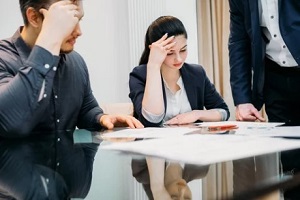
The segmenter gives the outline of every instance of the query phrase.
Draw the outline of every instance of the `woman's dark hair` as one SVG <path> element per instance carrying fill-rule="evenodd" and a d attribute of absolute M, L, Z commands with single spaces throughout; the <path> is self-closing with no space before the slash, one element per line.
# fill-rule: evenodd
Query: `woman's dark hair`
<path fill-rule="evenodd" d="M 187 40 L 187 33 L 183 24 L 178 18 L 171 16 L 161 16 L 151 23 L 147 30 L 145 37 L 145 43 L 144 50 L 140 59 L 139 64 L 146 64 L 148 61 L 150 50 L 149 45 L 158 40 L 166 33 L 168 33 L 168 37 L 173 36 L 183 35 Z"/>
<path fill-rule="evenodd" d="M 19 0 L 19 2 L 21 13 L 23 18 L 24 24 L 26 27 L 29 23 L 26 14 L 27 9 L 30 7 L 34 8 L 38 13 L 41 8 L 48 8 L 51 4 L 51 3 L 56 1 L 54 0 Z"/>

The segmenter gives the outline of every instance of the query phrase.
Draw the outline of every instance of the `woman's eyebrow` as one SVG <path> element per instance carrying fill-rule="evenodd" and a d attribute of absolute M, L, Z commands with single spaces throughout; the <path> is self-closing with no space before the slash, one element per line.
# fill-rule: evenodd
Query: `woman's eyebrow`
<path fill-rule="evenodd" d="M 186 48 L 187 46 L 187 44 L 181 48 L 182 49 Z"/>

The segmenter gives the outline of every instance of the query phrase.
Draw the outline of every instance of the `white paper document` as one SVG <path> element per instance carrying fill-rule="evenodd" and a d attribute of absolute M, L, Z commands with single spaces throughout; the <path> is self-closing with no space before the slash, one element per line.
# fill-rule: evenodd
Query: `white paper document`
<path fill-rule="evenodd" d="M 207 127 L 220 127 L 228 125 L 236 125 L 237 128 L 232 129 L 231 133 L 233 133 L 236 135 L 247 135 L 267 137 L 285 137 L 300 138 L 300 126 L 290 126 L 292 127 L 284 126 L 278 126 L 284 123 L 274 123 L 252 122 L 228 121 L 223 122 L 205 122 L 182 126 L 178 126 L 159 128 L 153 128 L 135 129 L 123 128 L 115 130 L 100 132 L 98 136 L 103 139 L 118 138 L 156 138 L 173 137 L 187 135 L 196 132 L 200 134 L 207 134 L 222 133 L 222 131 L 207 131 Z"/>
<path fill-rule="evenodd" d="M 219 122 L 206 122 L 198 123 L 196 124 L 200 127 L 214 126 L 219 125 L 235 125 L 240 129 L 255 129 L 255 130 L 259 129 L 263 130 L 264 129 L 271 129 L 280 125 L 285 124 L 283 123 L 278 123 L 256 122 L 252 122 L 234 121 L 223 121 Z"/>
<path fill-rule="evenodd" d="M 300 126 L 284 126 L 280 127 L 275 127 L 271 129 L 263 130 L 258 130 L 254 132 L 255 131 L 248 131 L 248 134 L 259 136 L 270 137 L 277 137 L 294 138 L 299 138 L 300 140 Z M 245 134 L 247 133 L 245 130 L 243 134 Z M 241 133 L 243 132 L 241 131 L 240 131 Z"/>
<path fill-rule="evenodd" d="M 139 141 L 120 143 L 113 143 L 106 145 L 100 145 L 100 148 L 108 150 L 114 150 L 135 153 L 150 156 L 160 157 L 176 161 L 181 161 L 187 163 L 203 165 L 227 161 L 249 157 L 293 149 L 300 148 L 300 140 L 264 137 L 260 137 L 245 135 L 210 135 L 195 134 L 191 135 L 187 135 L 182 137 L 172 137 L 156 139 L 150 139 Z"/>
<path fill-rule="evenodd" d="M 223 125 L 232 124 L 237 125 L 238 129 L 235 129 L 235 134 L 238 135 L 250 135 L 254 136 L 271 137 L 280 137 L 295 138 L 299 138 L 300 140 L 300 126 L 279 126 L 285 124 L 283 123 L 274 123 L 252 122 L 247 122 L 231 121 L 228 121 L 224 122 L 205 122 L 197 125 L 200 127 L 214 126 L 219 125 Z"/>
<path fill-rule="evenodd" d="M 201 127 L 215 126 L 228 125 L 235 125 L 238 127 L 233 132 L 237 135 L 248 135 L 266 137 L 279 137 L 296 138 L 300 138 L 300 126 L 279 126 L 285 123 L 274 123 L 254 122 L 250 122 L 230 121 L 226 121 L 224 122 L 209 122 L 199 123 L 198 126 Z"/>
<path fill-rule="evenodd" d="M 122 130 L 108 132 L 100 135 L 103 139 L 116 138 L 156 138 L 171 137 L 182 136 L 188 133 L 199 130 L 199 128 L 180 127 L 168 128 L 152 128 L 148 127 L 150 128 L 136 129 L 120 129 Z"/>

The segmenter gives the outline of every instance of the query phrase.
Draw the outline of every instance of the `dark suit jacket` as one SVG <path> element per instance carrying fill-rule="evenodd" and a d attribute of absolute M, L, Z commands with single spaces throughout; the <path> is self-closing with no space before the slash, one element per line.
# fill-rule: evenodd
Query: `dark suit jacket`
<path fill-rule="evenodd" d="M 261 109 L 264 102 L 263 96 L 264 76 L 264 63 L 266 43 L 267 41 L 262 33 L 259 20 L 258 0 L 229 0 L 230 12 L 230 26 L 229 49 L 230 73 L 231 74 L 230 79 L 234 103 L 236 105 L 244 103 L 253 103 L 257 109 Z M 286 44 L 297 63 L 300 65 L 300 36 L 300 0 L 278 0 L 280 18 L 279 23 L 282 36 Z"/>
<path fill-rule="evenodd" d="M 184 63 L 184 64 L 180 71 L 189 102 L 192 110 L 203 110 L 204 108 L 209 109 L 217 108 L 221 108 L 226 110 L 229 118 L 229 112 L 228 108 L 226 104 L 206 75 L 205 71 L 202 66 L 193 64 Z M 146 65 L 141 65 L 134 68 L 130 75 L 129 83 L 130 91 L 129 97 L 130 97 L 133 103 L 134 107 L 134 113 L 135 117 L 139 119 L 145 126 L 161 126 L 162 121 L 156 124 L 151 123 L 144 118 L 141 112 L 142 108 L 142 101 L 144 93 L 146 81 L 146 73 L 147 69 Z M 167 106 L 166 103 L 166 96 L 165 91 L 163 86 L 162 88 L 164 96 L 165 110 Z"/>

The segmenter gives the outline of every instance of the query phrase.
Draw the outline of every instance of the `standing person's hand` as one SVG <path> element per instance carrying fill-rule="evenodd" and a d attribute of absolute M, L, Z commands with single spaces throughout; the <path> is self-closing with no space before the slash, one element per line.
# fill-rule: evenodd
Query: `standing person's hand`
<path fill-rule="evenodd" d="M 112 129 L 115 127 L 123 127 L 138 128 L 142 128 L 144 127 L 142 123 L 134 117 L 127 115 L 102 115 L 101 119 L 100 117 L 100 125 L 108 129 Z"/>
<path fill-rule="evenodd" d="M 240 104 L 236 106 L 236 120 L 239 121 L 255 121 L 257 120 L 263 122 L 265 121 L 265 118 L 263 118 L 257 109 L 251 103 L 247 103 L 245 104 Z"/>
<path fill-rule="evenodd" d="M 154 42 L 149 46 L 150 50 L 149 58 L 148 61 L 148 65 L 152 66 L 156 66 L 160 67 L 164 61 L 167 55 L 170 50 L 175 44 L 175 42 L 173 42 L 174 38 L 174 36 L 168 37 L 169 36 L 166 34 L 161 37 L 160 39 L 155 42 Z"/>

